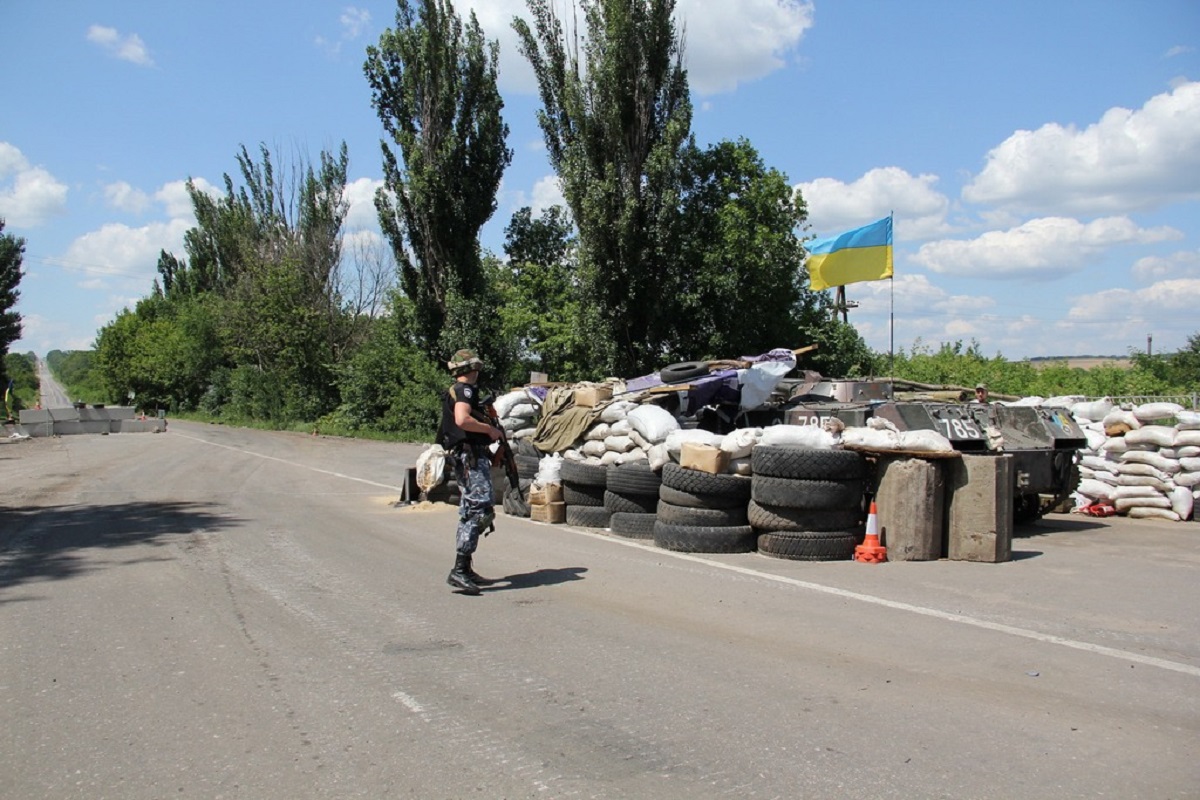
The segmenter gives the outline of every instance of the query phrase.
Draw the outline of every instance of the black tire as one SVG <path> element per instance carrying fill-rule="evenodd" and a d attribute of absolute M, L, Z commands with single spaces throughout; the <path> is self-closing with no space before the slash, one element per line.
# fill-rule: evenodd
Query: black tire
<path fill-rule="evenodd" d="M 657 504 L 657 518 L 665 523 L 682 526 L 719 527 L 739 526 L 748 525 L 747 510 L 745 506 L 722 509 L 710 509 L 676 506 L 661 500 Z"/>
<path fill-rule="evenodd" d="M 539 467 L 540 459 L 535 456 L 529 456 L 517 454 L 515 460 L 517 464 L 519 477 L 523 479 L 535 479 L 537 475 Z"/>
<path fill-rule="evenodd" d="M 831 450 L 779 445 L 760 445 L 753 447 L 751 458 L 751 465 L 753 474 L 796 479 L 839 480 L 863 479 L 866 475 L 866 461 L 860 453 L 848 450 Z"/>
<path fill-rule="evenodd" d="M 626 495 L 657 495 L 662 481 L 660 476 L 651 469 L 647 463 L 632 463 L 614 466 L 608 470 L 606 487 L 611 491 Z"/>
<path fill-rule="evenodd" d="M 757 539 L 758 552 L 771 557 L 792 560 L 815 561 L 838 561 L 852 559 L 859 538 L 853 531 L 833 532 L 812 532 L 788 531 L 761 533 Z"/>
<path fill-rule="evenodd" d="M 567 505 L 566 510 L 566 524 L 578 527 L 601 528 L 608 527 L 611 515 L 609 511 L 602 507 L 575 506 Z"/>
<path fill-rule="evenodd" d="M 808 480 L 756 475 L 752 478 L 751 498 L 761 504 L 813 510 L 861 508 L 866 483 L 862 480 Z"/>
<path fill-rule="evenodd" d="M 528 496 L 527 491 L 523 492 L 510 488 L 503 494 L 502 507 L 504 512 L 512 516 L 523 517 L 527 518 L 530 517 L 530 509 L 527 500 Z"/>
<path fill-rule="evenodd" d="M 564 460 L 561 465 L 560 477 L 564 484 L 569 482 L 578 485 L 606 487 L 608 467 L 601 465 L 597 465 L 576 461 Z"/>
<path fill-rule="evenodd" d="M 745 499 L 749 499 L 751 481 L 750 477 L 728 474 L 712 474 L 684 468 L 674 463 L 668 463 L 663 466 L 662 477 L 663 485 L 697 495 L 718 496 Z"/>
<path fill-rule="evenodd" d="M 563 482 L 563 500 L 568 506 L 597 507 L 603 507 L 605 490 L 601 487 L 580 485 Z"/>
<path fill-rule="evenodd" d="M 738 497 L 715 496 L 703 494 L 695 494 L 663 485 L 659 491 L 659 499 L 667 502 L 673 505 L 694 508 L 719 509 L 723 508 L 744 507 L 748 501 L 744 498 Z"/>
<path fill-rule="evenodd" d="M 527 437 L 516 441 L 516 443 L 512 444 L 515 453 L 519 456 L 527 456 L 541 459 L 542 454 L 533 444 L 531 439 Z"/>
<path fill-rule="evenodd" d="M 656 518 L 654 514 L 617 512 L 612 514 L 610 518 L 609 527 L 612 532 L 625 538 L 650 540 L 654 538 L 654 525 Z"/>
<path fill-rule="evenodd" d="M 752 552 L 756 546 L 756 536 L 751 526 L 709 527 L 675 525 L 656 520 L 654 527 L 654 543 L 664 549 L 680 552 L 705 553 L 731 553 Z"/>
<path fill-rule="evenodd" d="M 616 493 L 610 490 L 605 490 L 603 504 L 605 508 L 614 513 L 647 513 L 652 514 L 657 511 L 658 495 L 629 495 Z"/>
<path fill-rule="evenodd" d="M 761 532 L 774 532 L 792 530 L 821 532 L 834 531 L 845 531 L 858 525 L 862 519 L 861 509 L 825 510 L 811 510 L 794 508 L 783 506 L 766 506 L 751 500 L 747 509 L 749 523 Z"/>
<path fill-rule="evenodd" d="M 710 369 L 706 361 L 691 361 L 672 364 L 659 370 L 659 378 L 666 384 L 678 383 L 709 375 Z"/>

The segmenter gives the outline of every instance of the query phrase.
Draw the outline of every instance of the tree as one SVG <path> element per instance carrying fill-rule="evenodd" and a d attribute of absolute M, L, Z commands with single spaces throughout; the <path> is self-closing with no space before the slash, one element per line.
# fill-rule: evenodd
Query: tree
<path fill-rule="evenodd" d="M 661 299 L 678 262 L 671 248 L 679 207 L 682 157 L 689 140 L 691 109 L 686 73 L 682 65 L 683 48 L 672 19 L 676 0 L 580 0 L 586 35 L 582 56 L 576 31 L 569 34 L 553 10 L 551 0 L 528 0 L 534 26 L 519 18 L 513 20 L 522 54 L 528 59 L 537 77 L 543 109 L 537 114 L 551 163 L 561 181 L 565 198 L 579 232 L 582 299 L 596 364 L 608 374 L 638 374 L 660 364 L 670 336 L 670 313 L 649 298 Z"/>
<path fill-rule="evenodd" d="M 25 239 L 4 234 L 5 220 L 0 217 L 0 385 L 0 395 L 4 392 L 8 384 L 4 362 L 10 345 L 22 337 L 22 323 L 20 314 L 13 310 L 20 296 L 18 289 L 23 273 L 21 269 L 25 250 Z"/>
<path fill-rule="evenodd" d="M 492 307 L 496 300 L 487 282 L 478 243 L 479 231 L 496 210 L 496 195 L 504 169 L 511 163 L 512 151 L 504 144 L 509 130 L 501 116 L 503 103 L 497 87 L 498 42 L 487 43 L 473 11 L 465 28 L 449 0 L 397 0 L 396 28 L 384 30 L 377 46 L 368 46 L 364 72 L 372 92 L 372 102 L 388 137 L 381 142 L 385 186 L 374 197 L 380 221 L 398 263 L 403 291 L 412 303 L 417 337 L 430 358 L 442 359 L 459 347 L 470 345 L 485 353 L 493 363 L 503 360 L 501 337 Z"/>

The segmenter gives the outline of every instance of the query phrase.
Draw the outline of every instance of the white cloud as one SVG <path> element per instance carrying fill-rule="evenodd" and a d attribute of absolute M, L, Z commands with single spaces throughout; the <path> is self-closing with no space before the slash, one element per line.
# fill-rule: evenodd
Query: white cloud
<path fill-rule="evenodd" d="M 344 197 L 350 204 L 344 226 L 346 230 L 351 231 L 367 229 L 378 229 L 378 215 L 374 205 L 375 192 L 384 185 L 381 179 L 359 178 L 347 184 L 344 191 Z"/>
<path fill-rule="evenodd" d="M 112 279 L 131 279 L 148 288 L 151 280 L 155 277 L 159 255 L 162 250 L 182 254 L 184 233 L 193 225 L 190 220 L 177 218 L 165 223 L 156 223 L 136 228 L 117 223 L 107 224 L 76 239 L 68 248 L 62 260 L 63 265 L 92 276 L 92 285 L 110 288 Z"/>
<path fill-rule="evenodd" d="M 98 45 L 113 57 L 141 66 L 148 67 L 154 66 L 154 62 L 143 40 L 136 34 L 122 35 L 114 28 L 98 25 L 93 25 L 88 28 L 86 39 Z"/>
<path fill-rule="evenodd" d="M 1180 45 L 1176 45 L 1167 50 L 1163 57 L 1166 58 L 1171 58 L 1188 53 L 1193 52 L 1195 48 L 1188 46 Z"/>
<path fill-rule="evenodd" d="M 796 185 L 808 205 L 809 223 L 814 231 L 831 235 L 887 216 L 895 211 L 896 238 L 919 239 L 949 233 L 946 218 L 950 205 L 948 198 L 934 188 L 939 178 L 933 175 L 912 176 L 900 167 L 875 168 L 850 184 L 831 178 L 822 178 Z"/>
<path fill-rule="evenodd" d="M 567 206 L 558 177 L 552 174 L 543 177 L 536 182 L 533 189 L 530 205 L 533 215 L 538 216 L 551 207 L 557 205 L 566 208 Z"/>
<path fill-rule="evenodd" d="M 150 199 L 145 192 L 135 188 L 125 181 L 120 181 L 104 186 L 105 199 L 110 206 L 116 209 L 132 213 L 140 213 L 145 210 L 150 203 Z"/>
<path fill-rule="evenodd" d="M 336 40 L 330 40 L 323 36 L 315 37 L 314 43 L 321 49 L 331 56 L 338 56 L 342 49 L 343 45 L 357 40 L 369 26 L 372 18 L 368 10 L 349 6 L 344 8 L 338 18 L 341 32 Z"/>
<path fill-rule="evenodd" d="M 65 211 L 68 187 L 43 168 L 30 165 L 19 149 L 6 142 L 0 142 L 0 215 L 10 227 L 34 227 L 42 224 Z M 7 182 L 12 175 L 12 182 Z"/>
<path fill-rule="evenodd" d="M 691 88 L 702 95 L 730 91 L 741 84 L 758 79 L 783 66 L 787 57 L 813 23 L 813 4 L 807 0 L 741 0 L 735 3 L 680 0 L 676 9 L 677 30 L 685 36 L 685 61 Z M 502 90 L 536 93 L 536 81 L 527 61 L 517 49 L 517 38 L 511 24 L 514 17 L 532 20 L 524 0 L 463 0 L 455 7 L 465 20 L 473 9 L 486 37 L 500 41 L 499 77 Z M 573 16 L 569 0 L 553 0 L 552 7 L 569 24 Z"/>
<path fill-rule="evenodd" d="M 1138 111 L 1112 107 L 1099 121 L 1082 131 L 1050 122 L 1036 131 L 1018 131 L 988 153 L 983 171 L 963 189 L 963 198 L 974 203 L 1002 205 L 1025 210 L 1080 214 L 1156 207 L 1174 201 L 1200 198 L 1200 82 L 1183 82 L 1170 92 L 1153 97 Z"/>
<path fill-rule="evenodd" d="M 1142 282 L 1150 282 L 1168 278 L 1183 277 L 1200 277 L 1200 250 L 1195 251 L 1181 251 L 1166 257 L 1154 256 L 1143 257 L 1136 262 L 1132 269 L 1132 273 L 1136 279 Z"/>
<path fill-rule="evenodd" d="M 1141 228 L 1127 217 L 1110 217 L 1098 219 L 1086 224 L 1073 219 L 1051 217 L 1031 220 L 1018 227 L 1003 231 L 990 231 L 972 240 L 945 240 L 923 244 L 912 260 L 936 273 L 983 278 L 1003 278 L 1020 277 L 1051 279 L 1083 269 L 1090 259 L 1117 245 L 1158 242 L 1181 238 L 1181 233 L 1169 227 Z"/>
<path fill-rule="evenodd" d="M 1162 314 L 1173 312 L 1192 312 L 1200 306 L 1200 278 L 1181 278 L 1162 281 L 1144 288 L 1133 290 L 1120 288 L 1107 290 L 1076 298 L 1066 317 L 1072 321 L 1095 320 L 1107 320 L 1118 321 L 1129 317 L 1130 309 L 1141 309 L 1142 318 L 1152 320 Z"/>
<path fill-rule="evenodd" d="M 163 205 L 168 216 L 173 220 L 182 219 L 194 225 L 194 208 L 184 180 L 165 183 L 154 195 L 154 199 Z M 202 178 L 193 178 L 193 185 L 198 189 L 211 197 L 218 198 L 223 197 L 224 191 Z"/>

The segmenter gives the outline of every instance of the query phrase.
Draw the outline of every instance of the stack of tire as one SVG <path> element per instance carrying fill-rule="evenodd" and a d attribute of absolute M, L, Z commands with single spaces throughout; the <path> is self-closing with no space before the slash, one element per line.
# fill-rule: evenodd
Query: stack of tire
<path fill-rule="evenodd" d="M 750 477 L 728 474 L 712 474 L 684 468 L 674 463 L 667 463 L 662 470 L 660 493 L 653 533 L 655 544 L 665 549 L 682 552 L 705 553 L 728 553 L 751 552 L 756 548 L 756 533 L 748 523 L 748 505 L 752 481 Z"/>
<path fill-rule="evenodd" d="M 818 449 L 779 445 L 757 445 L 752 452 L 751 499 L 748 506 L 748 518 L 756 533 L 758 551 L 764 555 L 791 560 L 829 561 L 850 559 L 862 538 L 863 507 L 866 485 L 866 462 L 862 455 L 854 451 Z"/>
<path fill-rule="evenodd" d="M 641 539 L 653 539 L 661 482 L 660 476 L 651 469 L 648 463 L 634 462 L 610 467 L 607 472 L 606 490 L 604 494 L 604 506 L 610 513 L 609 527 L 612 533 L 626 538 Z"/>
<path fill-rule="evenodd" d="M 611 512 L 605 506 L 608 467 L 579 461 L 564 460 L 561 466 L 560 477 L 563 489 L 563 497 L 566 507 L 566 523 L 577 527 L 608 528 Z"/>
<path fill-rule="evenodd" d="M 523 441 L 516 446 L 514 459 L 518 467 L 519 487 L 517 491 L 513 489 L 506 473 L 502 470 L 493 469 L 494 501 L 497 505 L 501 505 L 504 511 L 511 516 L 530 517 L 530 511 L 528 502 L 530 487 L 537 475 L 541 454 L 529 444 Z"/>

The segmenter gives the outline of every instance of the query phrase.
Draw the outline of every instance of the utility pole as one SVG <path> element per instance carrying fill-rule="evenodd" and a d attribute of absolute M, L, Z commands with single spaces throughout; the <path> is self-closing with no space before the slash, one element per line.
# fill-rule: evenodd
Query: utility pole
<path fill-rule="evenodd" d="M 1147 356 L 1152 356 L 1152 334 L 1147 334 Z"/>

